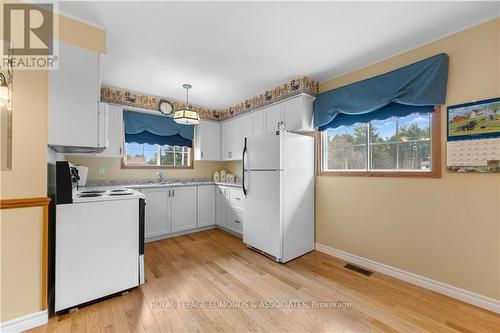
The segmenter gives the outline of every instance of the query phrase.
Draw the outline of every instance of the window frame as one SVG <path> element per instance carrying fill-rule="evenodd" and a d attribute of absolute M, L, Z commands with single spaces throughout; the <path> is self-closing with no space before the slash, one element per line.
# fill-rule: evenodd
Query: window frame
<path fill-rule="evenodd" d="M 126 161 L 127 155 L 125 138 L 122 143 L 123 147 L 123 152 L 121 160 L 121 169 L 178 169 L 176 170 L 183 169 L 194 169 L 194 149 L 195 145 L 193 139 L 193 147 L 187 147 L 190 148 L 189 153 L 189 165 L 185 166 L 179 165 L 180 166 L 166 165 L 128 165 Z M 158 152 L 160 157 L 160 150 L 162 146 L 156 143 Z M 161 156 L 159 160 L 161 160 Z"/>
<path fill-rule="evenodd" d="M 368 170 L 364 169 L 358 170 L 324 170 L 325 160 L 323 148 L 324 139 L 326 135 L 326 131 L 317 131 L 316 141 L 317 143 L 317 176 L 350 176 L 373 177 L 398 177 L 421 178 L 440 178 L 442 170 L 441 163 L 441 106 L 437 105 L 430 118 L 431 134 L 431 167 L 430 171 L 417 171 L 411 170 L 407 171 L 401 170 Z M 368 152 L 370 148 L 367 144 L 366 151 Z"/>

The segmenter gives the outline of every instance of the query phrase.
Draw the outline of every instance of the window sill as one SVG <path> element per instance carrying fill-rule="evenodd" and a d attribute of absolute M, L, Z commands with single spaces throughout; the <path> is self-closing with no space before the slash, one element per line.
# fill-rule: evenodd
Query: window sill
<path fill-rule="evenodd" d="M 409 171 L 405 172 L 391 171 L 320 171 L 318 176 L 342 176 L 357 177 L 355 176 L 364 177 L 387 177 L 426 178 L 441 178 L 441 170 L 434 170 L 436 171 L 427 172 Z"/>
<path fill-rule="evenodd" d="M 195 167 L 191 166 L 148 166 L 134 165 L 130 166 L 126 165 L 122 165 L 121 168 L 122 169 L 178 169 L 182 170 L 183 169 L 192 169 Z"/>
<path fill-rule="evenodd" d="M 121 164 L 121 169 L 164 169 L 183 170 L 194 169 L 194 163 L 192 162 L 190 166 L 167 166 L 147 165 L 126 165 L 122 159 Z"/>

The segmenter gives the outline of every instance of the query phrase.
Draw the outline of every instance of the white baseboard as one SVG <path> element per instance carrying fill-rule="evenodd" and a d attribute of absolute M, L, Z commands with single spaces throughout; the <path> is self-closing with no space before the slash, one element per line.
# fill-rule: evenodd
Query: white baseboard
<path fill-rule="evenodd" d="M 170 238 L 185 235 L 194 233 L 208 230 L 216 228 L 216 226 L 215 225 L 211 225 L 209 226 L 203 227 L 186 230 L 175 232 L 170 233 L 156 236 L 146 237 L 145 239 L 145 243 L 153 242 L 156 241 Z"/>
<path fill-rule="evenodd" d="M 45 310 L 20 317 L 4 322 L 0 324 L 0 332 L 4 333 L 15 333 L 30 329 L 39 326 L 46 324 L 48 321 L 48 314 L 47 310 Z"/>
<path fill-rule="evenodd" d="M 145 238 L 145 243 L 153 242 L 161 240 L 179 236 L 186 235 L 194 233 L 208 230 L 215 229 L 215 228 L 223 230 L 232 234 L 240 238 L 242 238 L 242 234 L 239 233 L 222 226 L 216 225 L 211 225 L 209 226 L 208 226 L 192 229 L 176 232 L 166 234 L 162 235 L 153 236 Z"/>
<path fill-rule="evenodd" d="M 419 286 L 439 293 L 462 301 L 496 313 L 500 313 L 500 300 L 498 300 L 469 291 L 444 283 L 390 266 L 368 259 L 351 254 L 322 244 L 316 243 L 315 248 L 316 250 L 360 266 Z"/>
<path fill-rule="evenodd" d="M 216 228 L 224 231 L 234 235 L 235 236 L 239 238 L 242 238 L 242 234 L 238 232 L 232 230 L 223 226 L 217 225 L 216 224 Z"/>

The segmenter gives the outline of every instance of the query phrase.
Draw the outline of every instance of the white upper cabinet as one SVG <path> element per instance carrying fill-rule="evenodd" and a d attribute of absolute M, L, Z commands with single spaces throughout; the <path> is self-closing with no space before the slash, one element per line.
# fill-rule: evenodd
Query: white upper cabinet
<path fill-rule="evenodd" d="M 240 144 L 241 136 L 239 132 L 240 128 L 239 126 L 240 120 L 240 118 L 236 118 L 231 120 L 230 119 L 229 126 L 229 159 L 232 160 L 238 159 L 238 152 L 241 155 L 240 149 L 241 143 Z"/>
<path fill-rule="evenodd" d="M 96 52 L 59 42 L 59 69 L 48 72 L 48 145 L 54 145 L 88 147 L 99 147 L 98 126 L 98 108 L 100 81 L 100 55 Z"/>
<path fill-rule="evenodd" d="M 239 133 L 239 118 L 224 121 L 221 126 L 221 142 L 222 156 L 222 160 L 233 160 L 237 159 L 238 154 L 241 155 L 240 147 L 241 143 L 240 144 L 241 137 Z"/>
<path fill-rule="evenodd" d="M 253 122 L 253 114 L 248 114 L 238 118 L 238 123 L 239 127 L 236 138 L 235 143 L 235 151 L 233 155 L 234 159 L 242 159 L 242 153 L 244 145 L 244 141 L 245 137 L 252 137 L 254 134 L 253 127 L 254 129 Z"/>
<path fill-rule="evenodd" d="M 253 122 L 253 135 L 256 136 L 262 134 L 266 132 L 266 119 L 265 114 L 263 110 L 255 112 L 254 111 L 251 115 Z"/>
<path fill-rule="evenodd" d="M 221 124 L 221 137 L 220 141 L 221 153 L 221 160 L 227 160 L 228 158 L 228 145 L 229 127 L 228 122 L 224 122 L 222 123 Z"/>
<path fill-rule="evenodd" d="M 101 157 L 120 158 L 122 154 L 122 147 L 124 139 L 123 114 L 123 107 L 118 105 L 109 104 L 108 109 L 107 143 L 105 150 L 101 153 L 99 153 L 95 156 Z"/>
<path fill-rule="evenodd" d="M 312 123 L 313 105 L 314 98 L 307 95 L 299 95 L 282 102 L 274 104 L 259 110 L 225 121 L 221 125 L 221 141 L 220 143 L 222 160 L 241 160 L 245 137 L 251 137 L 265 133 L 274 132 L 278 130 L 281 122 L 285 129 L 292 132 L 302 132 L 313 131 Z"/>
<path fill-rule="evenodd" d="M 252 137 L 254 134 L 254 123 L 253 114 L 248 114 L 239 118 L 239 133 L 242 139 L 246 137 Z"/>
<path fill-rule="evenodd" d="M 279 129 L 279 125 L 283 119 L 282 104 L 283 103 L 278 103 L 265 108 L 260 112 L 265 112 L 266 122 L 266 131 L 267 133 L 271 132 L 276 131 Z"/>
<path fill-rule="evenodd" d="M 202 120 L 199 125 L 195 126 L 195 160 L 221 160 L 221 126 L 219 123 L 210 121 Z"/>
<path fill-rule="evenodd" d="M 290 131 L 302 132 L 309 131 L 313 131 L 312 117 L 313 115 L 313 104 L 314 98 L 310 96 L 306 95 L 301 95 L 287 100 L 282 103 L 283 107 L 283 120 L 284 128 Z"/>

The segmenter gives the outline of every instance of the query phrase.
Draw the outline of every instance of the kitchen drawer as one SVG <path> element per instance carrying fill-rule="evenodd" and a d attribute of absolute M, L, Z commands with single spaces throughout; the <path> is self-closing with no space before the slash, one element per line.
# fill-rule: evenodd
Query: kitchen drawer
<path fill-rule="evenodd" d="M 224 199 L 229 200 L 229 187 L 225 186 L 223 186 L 219 185 L 218 187 L 221 192 L 221 194 L 226 198 Z"/>
<path fill-rule="evenodd" d="M 244 196 L 243 192 L 241 188 L 230 187 L 229 190 L 229 196 L 230 206 L 233 207 L 239 208 L 243 208 L 243 204 Z"/>
<path fill-rule="evenodd" d="M 230 209 L 229 207 L 229 218 L 230 216 L 227 226 L 228 228 L 233 231 L 240 234 L 242 233 L 243 225 L 243 221 L 244 213 L 243 209 L 231 207 Z"/>

